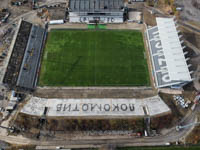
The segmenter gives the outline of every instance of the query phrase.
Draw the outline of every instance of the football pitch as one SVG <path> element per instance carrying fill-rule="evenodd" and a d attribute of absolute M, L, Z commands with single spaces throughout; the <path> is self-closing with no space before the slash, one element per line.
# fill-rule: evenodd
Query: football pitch
<path fill-rule="evenodd" d="M 39 85 L 42 86 L 146 86 L 150 85 L 149 74 L 148 72 L 147 61 L 145 57 L 145 52 L 142 34 L 141 32 L 132 30 L 51 30 L 48 36 L 47 42 L 44 50 L 40 75 Z"/>

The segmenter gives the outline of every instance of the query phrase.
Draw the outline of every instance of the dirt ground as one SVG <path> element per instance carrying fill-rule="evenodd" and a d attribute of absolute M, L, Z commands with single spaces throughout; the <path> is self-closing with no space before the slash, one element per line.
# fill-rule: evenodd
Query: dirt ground
<path fill-rule="evenodd" d="M 139 2 L 132 2 L 131 4 L 127 4 L 128 9 L 131 10 L 138 11 L 142 11 L 144 7 L 144 3 L 143 2 L 137 3 Z"/>
<path fill-rule="evenodd" d="M 170 94 L 159 93 L 160 96 L 163 100 L 168 106 L 171 110 L 173 115 L 171 122 L 172 120 L 172 124 L 176 125 L 181 118 L 186 115 L 189 110 L 190 112 L 190 110 L 188 107 L 187 109 L 183 108 L 179 105 L 177 105 L 173 99 L 173 94 L 170 95 Z M 183 92 L 184 99 L 187 100 L 193 100 L 193 94 L 190 92 L 185 92 L 184 94 Z M 189 107 L 192 106 L 191 104 Z"/>
<path fill-rule="evenodd" d="M 65 17 L 65 7 L 56 7 L 54 8 L 49 8 L 48 10 L 50 18 L 50 20 L 58 20 L 66 18 Z"/>
<path fill-rule="evenodd" d="M 9 0 L 1 0 L 0 3 L 0 9 L 4 9 L 8 7 L 9 5 Z"/>
<path fill-rule="evenodd" d="M 195 84 L 188 84 L 190 85 L 186 87 L 185 90 L 198 90 L 200 89 L 200 84 L 198 80 L 200 73 L 198 67 L 199 69 L 200 55 L 200 34 L 197 33 L 185 28 L 186 27 L 180 26 L 179 29 L 180 30 L 182 35 L 183 35 L 183 40 L 185 41 L 184 45 L 186 45 L 186 48 L 183 50 L 189 53 L 186 56 L 186 57 L 191 59 L 187 62 L 193 66 L 189 67 L 190 72 L 191 71 L 195 71 L 194 72 L 192 75 L 192 76 L 195 80 L 192 82 Z M 194 88 L 195 86 L 195 89 Z"/>
<path fill-rule="evenodd" d="M 39 138 L 43 140 L 47 140 L 47 138 L 57 138 L 68 139 L 74 137 L 90 137 L 95 136 L 102 137 L 102 136 L 106 137 L 113 136 L 117 137 L 124 136 L 137 136 L 137 132 L 143 134 L 144 126 L 144 118 L 115 118 L 111 119 L 101 118 L 68 118 L 58 117 L 54 118 L 50 117 L 45 120 L 34 116 L 26 115 L 21 113 L 15 121 L 15 127 L 20 130 L 22 129 L 25 131 L 20 133 L 25 136 L 31 138 Z M 159 131 L 165 128 L 169 128 L 174 125 L 172 120 L 174 120 L 174 114 L 165 114 L 157 118 L 152 118 L 151 127 Z"/>
<path fill-rule="evenodd" d="M 159 0 L 156 6 L 156 7 L 160 9 L 164 12 L 166 13 L 164 14 L 170 14 L 174 12 L 173 9 L 174 0 Z"/>
<path fill-rule="evenodd" d="M 43 119 L 43 120 L 38 117 L 34 116 L 26 115 L 21 113 L 21 115 L 20 113 L 15 121 L 15 125 L 14 125 L 18 130 L 25 129 L 23 130 L 25 131 L 20 133 L 24 135 L 31 138 L 38 138 L 38 136 L 49 137 L 54 137 L 59 135 L 59 138 L 64 138 L 66 137 L 66 139 L 75 136 L 93 135 L 97 134 L 102 135 L 110 135 L 114 134 L 118 135 L 121 134 L 126 135 L 128 130 L 131 133 L 141 132 L 143 131 L 144 121 L 143 123 L 143 118 L 125 118 L 117 119 L 93 118 L 89 119 L 89 118 L 56 118 L 46 118 L 46 120 Z M 65 136 L 67 135 L 71 135 L 69 136 Z"/>
<path fill-rule="evenodd" d="M 147 9 L 145 9 L 143 10 L 144 22 L 149 26 L 156 26 L 156 21 L 155 16 L 150 13 Z"/>
<path fill-rule="evenodd" d="M 193 51 L 194 50 L 188 47 L 187 46 L 184 50 L 184 52 L 188 52 L 189 53 L 185 55 L 187 59 L 188 58 L 189 58 L 191 59 L 187 61 L 187 63 L 193 65 L 189 67 L 189 71 L 196 71 L 199 64 L 200 56 Z M 194 77 L 194 74 L 192 74 L 192 77 Z"/>
<path fill-rule="evenodd" d="M 126 29 L 141 30 L 143 26 L 143 25 L 136 23 L 132 23 L 134 22 L 129 23 L 125 22 L 127 23 L 119 24 L 107 24 L 106 27 L 108 29 Z"/>
<path fill-rule="evenodd" d="M 195 127 L 192 131 L 186 138 L 186 142 L 192 144 L 198 144 L 200 141 L 200 125 L 199 125 Z M 198 123 L 200 120 L 200 114 L 198 114 Z"/>
<path fill-rule="evenodd" d="M 198 0 L 176 0 L 175 2 L 177 6 L 179 6 L 183 8 L 183 11 L 180 12 L 180 18 L 183 20 L 192 21 L 196 22 L 200 24 L 200 1 Z"/>
<path fill-rule="evenodd" d="M 179 28 L 185 40 L 189 41 L 191 43 L 199 49 L 200 52 L 200 41 L 199 43 L 200 39 L 200 34 L 198 34 L 187 29 L 181 26 Z"/>
<path fill-rule="evenodd" d="M 23 150 L 21 149 L 26 150 L 35 150 L 36 146 L 25 146 L 13 145 L 14 146 L 10 146 L 12 147 L 7 149 L 8 150 Z"/>
<path fill-rule="evenodd" d="M 160 96 L 168 106 L 168 108 L 169 106 L 172 112 L 172 114 L 175 114 L 175 116 L 178 120 L 180 116 L 181 117 L 184 116 L 180 113 L 175 104 L 173 101 L 173 96 L 172 98 L 173 95 L 161 93 L 159 93 Z"/>
<path fill-rule="evenodd" d="M 10 15 L 6 23 L 1 24 L 4 25 L 5 25 L 9 23 L 15 19 L 16 18 L 23 14 L 28 12 L 32 10 L 31 3 L 33 1 L 29 0 L 27 1 L 29 2 L 20 6 L 12 6 L 11 4 L 11 0 L 0 0 L 0 9 L 8 9 L 8 12 L 10 12 Z"/>
<path fill-rule="evenodd" d="M 7 7 L 11 14 L 8 20 L 8 22 L 22 14 L 27 12 L 31 10 L 32 9 L 31 6 L 30 0 L 29 1 L 27 4 L 20 6 L 11 6 L 11 5 L 10 1 L 12 0 L 4 0 L 2 1 L 7 1 L 8 4 Z"/>
<path fill-rule="evenodd" d="M 156 95 L 156 92 L 151 89 L 111 89 L 62 89 L 56 88 L 58 89 L 53 89 L 37 88 L 33 95 L 38 97 L 47 98 L 143 98 L 150 97 Z"/>

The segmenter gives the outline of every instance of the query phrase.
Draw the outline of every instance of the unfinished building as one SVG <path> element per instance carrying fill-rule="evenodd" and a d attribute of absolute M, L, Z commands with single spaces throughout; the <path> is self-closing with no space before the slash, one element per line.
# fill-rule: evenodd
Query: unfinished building
<path fill-rule="evenodd" d="M 40 60 L 40 56 L 43 45 L 43 41 L 45 40 L 46 36 L 46 30 L 37 26 L 33 25 L 30 23 L 23 21 L 22 20 L 17 37 L 12 52 L 7 68 L 6 72 L 4 76 L 3 83 L 8 85 L 10 89 L 25 90 L 33 90 L 36 86 L 39 64 Z"/>
<path fill-rule="evenodd" d="M 5 83 L 7 84 L 11 87 L 15 86 L 16 84 L 19 72 L 23 58 L 26 46 L 32 25 L 33 24 L 31 24 L 27 22 L 22 21 L 17 37 L 15 43 L 7 68 L 3 81 L 3 83 Z"/>

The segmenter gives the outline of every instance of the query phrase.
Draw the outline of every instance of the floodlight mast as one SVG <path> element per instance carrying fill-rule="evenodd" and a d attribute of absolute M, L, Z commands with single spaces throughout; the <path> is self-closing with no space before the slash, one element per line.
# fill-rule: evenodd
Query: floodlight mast
<path fill-rule="evenodd" d="M 191 123 L 183 126 L 179 125 L 176 126 L 176 130 L 179 131 L 182 129 L 195 125 L 195 126 L 199 124 L 200 124 L 200 122 L 195 122 L 197 123 Z"/>

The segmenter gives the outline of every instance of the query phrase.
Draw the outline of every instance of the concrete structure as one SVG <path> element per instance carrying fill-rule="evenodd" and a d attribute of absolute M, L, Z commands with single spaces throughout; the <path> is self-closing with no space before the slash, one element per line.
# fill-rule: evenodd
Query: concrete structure
<path fill-rule="evenodd" d="M 45 38 L 46 30 L 38 26 L 33 25 L 31 30 L 30 33 L 29 39 L 27 45 L 24 55 L 24 57 L 21 66 L 16 86 L 22 88 L 31 90 L 35 88 L 36 86 L 36 84 L 38 69 L 40 61 L 40 56 L 43 44 Z"/>
<path fill-rule="evenodd" d="M 29 37 L 32 26 L 32 24 L 25 21 L 21 21 L 19 27 L 19 28 L 16 39 L 13 44 L 14 44 L 11 51 L 12 51 L 12 53 L 9 59 L 9 60 L 6 71 L 4 76 L 3 83 L 6 84 L 12 89 L 16 87 L 16 84 L 18 77 L 21 65 L 25 51 Z"/>
<path fill-rule="evenodd" d="M 151 57 L 153 68 L 153 74 L 156 87 L 160 88 L 163 87 L 181 88 L 184 85 L 192 81 L 192 79 L 191 75 L 192 71 L 189 70 L 190 65 L 186 62 L 190 59 L 185 56 L 188 53 L 184 51 L 185 46 L 182 46 L 183 41 L 180 39 L 182 35 L 179 35 L 179 31 L 177 31 L 176 27 L 177 27 L 175 23 L 173 18 L 158 18 L 160 17 L 156 18 L 157 22 L 157 26 L 148 29 L 147 34 L 149 45 Z"/>
<path fill-rule="evenodd" d="M 25 90 L 33 90 L 36 86 L 37 79 L 38 75 L 38 71 L 40 60 L 40 56 L 43 46 L 44 41 L 46 37 L 46 29 L 44 29 L 38 26 L 32 25 L 31 23 L 24 21 L 22 21 L 20 25 L 16 40 L 15 39 L 14 47 L 12 47 L 12 53 L 7 66 L 7 69 L 4 76 L 3 83 L 9 86 L 10 89 Z"/>
<path fill-rule="evenodd" d="M 124 4 L 123 0 L 69 0 L 69 22 L 80 23 L 78 22 L 89 23 L 122 23 L 124 20 Z"/>
<path fill-rule="evenodd" d="M 164 113 L 169 113 L 170 111 L 169 107 L 167 106 L 159 96 L 153 96 L 155 97 L 151 97 L 142 99 L 107 99 L 109 98 L 103 99 L 48 99 L 44 98 L 32 97 L 31 99 L 24 107 L 21 111 L 23 113 L 31 115 L 41 116 L 45 113 L 45 108 L 47 108 L 46 115 L 49 116 L 55 116 L 76 117 L 80 116 L 82 117 L 91 116 L 95 116 L 124 117 L 130 117 L 139 116 L 143 117 L 147 115 L 152 116 L 160 115 Z"/>

